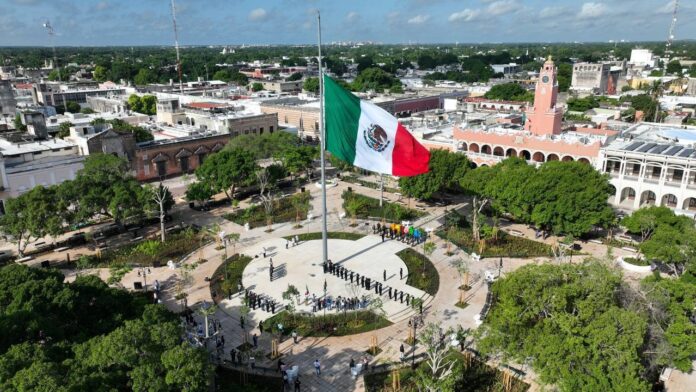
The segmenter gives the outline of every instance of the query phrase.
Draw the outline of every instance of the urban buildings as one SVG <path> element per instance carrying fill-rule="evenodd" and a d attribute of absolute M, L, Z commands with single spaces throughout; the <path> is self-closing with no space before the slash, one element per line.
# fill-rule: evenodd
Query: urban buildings
<path fill-rule="evenodd" d="M 632 49 L 630 57 L 629 64 L 638 67 L 644 67 L 653 68 L 657 67 L 659 59 L 653 55 L 652 51 L 648 49 Z"/>
<path fill-rule="evenodd" d="M 609 201 L 615 206 L 630 210 L 652 205 L 666 206 L 678 213 L 692 216 L 696 215 L 696 127 L 676 127 L 672 125 L 649 123 L 638 123 L 625 131 L 618 137 L 600 150 L 596 166 L 598 170 L 609 174 L 611 183 L 615 189 L 615 196 Z"/>
<path fill-rule="evenodd" d="M 80 104 L 87 104 L 87 96 L 98 96 L 121 95 L 126 93 L 126 89 L 121 87 L 96 87 L 92 84 L 85 85 L 84 87 L 67 84 L 63 85 L 55 83 L 38 83 L 33 86 L 32 95 L 35 104 L 47 105 L 54 106 L 61 105 L 65 102 L 71 101 Z"/>

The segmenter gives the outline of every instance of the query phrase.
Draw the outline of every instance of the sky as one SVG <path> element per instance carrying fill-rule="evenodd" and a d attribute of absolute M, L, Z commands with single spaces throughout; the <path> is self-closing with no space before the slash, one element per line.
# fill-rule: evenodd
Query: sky
<path fill-rule="evenodd" d="M 644 41 L 661 41 L 667 38 L 674 0 L 360 0 L 176 0 L 180 45 L 303 44 L 316 42 L 316 9 L 321 11 L 324 43 L 340 41 L 369 41 L 385 43 L 463 43 L 607 41 L 613 40 Z M 171 21 L 170 0 L 0 0 L 0 46 L 50 46 L 49 38 L 42 24 L 49 19 L 56 33 L 54 38 L 56 46 L 159 45 L 173 45 L 173 31 Z M 696 24 L 687 19 L 696 9 L 696 3 L 683 0 L 680 4 L 680 18 L 676 30 L 676 39 L 696 39 Z"/>

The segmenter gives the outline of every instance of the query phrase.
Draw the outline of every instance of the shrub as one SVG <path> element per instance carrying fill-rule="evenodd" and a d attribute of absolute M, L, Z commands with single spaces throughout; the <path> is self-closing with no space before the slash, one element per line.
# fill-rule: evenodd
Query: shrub
<path fill-rule="evenodd" d="M 405 220 L 414 220 L 427 214 L 422 212 L 404 207 L 398 204 L 385 201 L 383 203 L 383 207 L 379 207 L 379 200 L 374 198 L 348 191 L 344 191 L 342 195 L 343 203 L 343 207 L 345 211 L 355 210 L 357 219 L 378 218 L 383 218 L 388 221 L 399 222 Z"/>

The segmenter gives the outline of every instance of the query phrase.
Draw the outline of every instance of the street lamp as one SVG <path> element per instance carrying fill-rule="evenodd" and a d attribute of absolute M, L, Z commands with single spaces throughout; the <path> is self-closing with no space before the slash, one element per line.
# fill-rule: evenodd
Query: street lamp
<path fill-rule="evenodd" d="M 147 291 L 147 275 L 151 274 L 151 269 L 148 267 L 139 266 L 137 274 L 138 274 L 138 277 L 143 277 L 144 281 L 144 289 L 146 293 Z"/>
<path fill-rule="evenodd" d="M 413 333 L 412 350 L 413 348 L 412 357 L 412 369 L 415 369 L 415 357 L 417 338 L 417 328 L 422 326 L 423 322 L 422 317 L 417 316 L 413 316 L 411 320 L 411 324 L 413 328 Z"/>

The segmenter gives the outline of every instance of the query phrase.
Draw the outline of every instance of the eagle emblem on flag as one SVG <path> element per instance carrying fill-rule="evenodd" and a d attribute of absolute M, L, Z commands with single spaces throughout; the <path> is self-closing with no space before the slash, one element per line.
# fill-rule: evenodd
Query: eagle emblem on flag
<path fill-rule="evenodd" d="M 390 141 L 386 132 L 383 128 L 378 125 L 374 124 L 370 124 L 363 132 L 364 140 L 368 147 L 377 152 L 381 152 L 385 150 L 389 145 Z"/>

